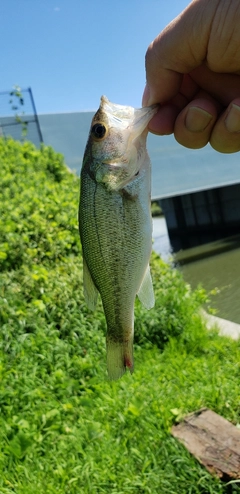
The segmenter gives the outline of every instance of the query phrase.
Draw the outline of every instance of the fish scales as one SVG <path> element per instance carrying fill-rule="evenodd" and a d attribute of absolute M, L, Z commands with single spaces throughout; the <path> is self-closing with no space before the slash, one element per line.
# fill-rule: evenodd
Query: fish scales
<path fill-rule="evenodd" d="M 84 289 L 87 302 L 91 309 L 95 307 L 97 291 L 100 292 L 107 324 L 107 365 L 109 377 L 115 379 L 122 376 L 127 366 L 132 373 L 133 367 L 134 303 L 137 292 L 145 305 L 153 306 L 153 293 L 148 265 L 152 246 L 152 227 L 150 207 L 150 164 L 145 145 L 147 132 L 146 127 L 151 115 L 155 112 L 152 108 L 143 110 L 145 121 L 138 125 L 138 129 L 140 141 L 130 145 L 128 153 L 118 150 L 120 141 L 127 149 L 129 145 L 127 132 L 134 134 L 134 109 L 111 104 L 106 98 L 102 98 L 100 109 L 94 117 L 91 128 L 98 124 L 107 128 L 108 134 L 105 140 L 91 135 L 91 130 L 85 153 L 81 175 L 81 186 L 79 216 L 79 224 L 84 264 Z M 126 129 L 120 129 L 118 120 L 112 122 L 103 112 L 111 112 L 112 108 L 115 113 L 121 108 L 131 110 L 125 125 Z M 139 291 L 142 284 L 148 285 L 143 290 L 142 298 Z M 137 121 L 142 118 L 141 110 L 137 110 Z M 125 175 L 122 173 L 121 166 L 127 168 Z M 139 162 L 131 164 L 132 157 Z M 111 139 L 110 146 L 106 139 Z M 117 134 L 113 136 L 115 127 Z M 116 171 L 119 175 L 116 181 Z"/>
<path fill-rule="evenodd" d="M 149 212 L 142 208 L 138 196 L 129 199 L 119 192 L 110 193 L 102 186 L 96 187 L 93 181 L 89 179 L 88 203 L 83 217 L 86 228 L 84 233 L 87 239 L 87 244 L 84 250 L 84 255 L 87 260 L 89 256 L 85 250 L 94 245 L 92 252 L 92 258 L 88 261 L 93 281 L 101 295 L 108 325 L 108 333 L 112 335 L 113 339 L 123 332 L 128 319 L 127 332 L 132 326 L 132 309 L 136 294 L 136 288 L 141 284 L 142 274 L 138 269 L 139 261 L 145 259 L 147 250 L 149 259 L 152 244 L 151 235 L 151 225 L 148 219 Z M 81 192 L 83 196 L 83 189 L 89 177 L 82 181 L 83 187 Z M 139 177 L 138 182 L 146 182 L 146 177 Z M 145 225 L 145 229 L 139 230 L 139 223 Z M 94 211 L 93 216 L 90 211 Z"/>

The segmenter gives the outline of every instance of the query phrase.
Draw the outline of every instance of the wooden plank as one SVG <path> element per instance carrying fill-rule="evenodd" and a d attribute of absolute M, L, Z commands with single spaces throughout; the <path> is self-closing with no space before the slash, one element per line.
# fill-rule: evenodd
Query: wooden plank
<path fill-rule="evenodd" d="M 240 430 L 228 421 L 209 409 L 204 408 L 185 417 L 183 421 L 177 425 L 172 427 L 172 435 L 180 441 L 198 460 L 209 472 L 216 475 L 223 480 L 236 479 L 240 479 Z"/>

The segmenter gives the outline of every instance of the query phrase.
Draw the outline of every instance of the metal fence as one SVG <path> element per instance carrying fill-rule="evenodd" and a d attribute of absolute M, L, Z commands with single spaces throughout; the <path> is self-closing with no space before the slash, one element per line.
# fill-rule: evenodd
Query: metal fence
<path fill-rule="evenodd" d="M 38 147 L 43 140 L 38 118 L 32 93 L 31 88 L 21 89 L 16 86 L 11 90 L 9 91 L 0 92 L 0 137 L 12 137 L 13 139 L 21 141 L 28 140 L 32 142 Z"/>

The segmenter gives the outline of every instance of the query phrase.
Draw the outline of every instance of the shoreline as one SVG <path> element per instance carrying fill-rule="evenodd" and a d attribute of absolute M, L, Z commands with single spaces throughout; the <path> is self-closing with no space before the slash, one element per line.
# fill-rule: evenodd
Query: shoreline
<path fill-rule="evenodd" d="M 209 314 L 203 309 L 202 308 L 201 313 L 203 317 L 206 321 L 206 325 L 209 330 L 216 328 L 219 330 L 219 335 L 222 336 L 226 336 L 231 338 L 237 341 L 240 337 L 240 324 L 212 315 Z"/>

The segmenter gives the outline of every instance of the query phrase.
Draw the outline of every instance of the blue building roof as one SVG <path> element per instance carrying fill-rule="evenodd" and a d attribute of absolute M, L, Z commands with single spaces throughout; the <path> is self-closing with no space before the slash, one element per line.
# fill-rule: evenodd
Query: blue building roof
<path fill-rule="evenodd" d="M 148 149 L 152 164 L 152 199 L 160 199 L 213 188 L 240 183 L 240 153 L 224 154 L 214 151 L 209 145 L 199 150 L 190 150 L 178 144 L 172 135 L 160 137 L 148 134 Z M 54 114 L 39 115 L 39 120 L 45 144 L 51 145 L 55 150 L 64 154 L 67 166 L 79 173 L 91 122 L 94 112 L 75 112 L 77 113 Z"/>

